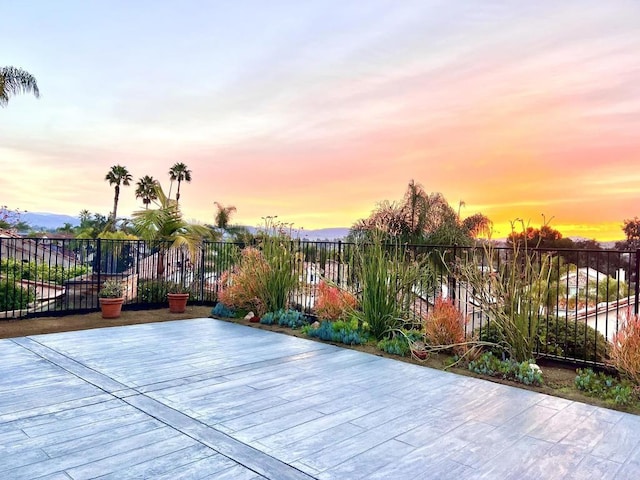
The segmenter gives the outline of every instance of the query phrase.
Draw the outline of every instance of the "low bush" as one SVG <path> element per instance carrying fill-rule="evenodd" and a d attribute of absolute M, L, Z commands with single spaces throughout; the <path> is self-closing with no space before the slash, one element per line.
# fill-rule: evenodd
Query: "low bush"
<path fill-rule="evenodd" d="M 0 311 L 15 310 L 25 309 L 29 304 L 35 300 L 35 295 L 33 291 L 22 287 L 18 284 L 12 281 L 0 280 Z"/>
<path fill-rule="evenodd" d="M 610 352 L 611 364 L 623 375 L 637 385 L 640 385 L 640 316 L 631 314 L 629 311 L 626 320 L 613 338 L 612 345 Z"/>
<path fill-rule="evenodd" d="M 435 346 L 457 345 L 451 349 L 457 353 L 462 353 L 463 347 L 459 345 L 465 341 L 465 336 L 464 327 L 465 321 L 462 312 L 450 301 L 439 296 L 436 298 L 433 310 L 426 314 L 424 321 L 424 327 L 426 343 Z"/>
<path fill-rule="evenodd" d="M 222 318 L 235 318 L 235 312 L 231 309 L 226 306 L 221 302 L 218 302 L 212 310 L 211 315 Z"/>
<path fill-rule="evenodd" d="M 624 406 L 630 405 L 638 401 L 637 391 L 629 382 L 621 381 L 613 377 L 602 372 L 595 372 L 591 369 L 578 369 L 575 384 L 578 389 L 584 392 L 588 395 L 612 402 L 617 405 Z"/>
<path fill-rule="evenodd" d="M 275 312 L 266 312 L 260 319 L 260 323 L 270 325 L 276 324 L 294 329 L 307 325 L 309 322 L 308 318 L 300 311 L 290 309 L 288 310 L 279 310 Z"/>
<path fill-rule="evenodd" d="M 138 282 L 138 301 L 144 303 L 165 303 L 167 300 L 167 295 L 169 292 L 170 282 L 162 280 L 142 280 Z"/>
<path fill-rule="evenodd" d="M 470 362 L 468 368 L 475 373 L 511 380 L 528 385 L 534 385 L 539 386 L 543 384 L 542 372 L 533 360 L 518 362 L 509 359 L 503 360 L 495 356 L 490 352 L 486 352 L 477 359 Z"/>
<path fill-rule="evenodd" d="M 408 330 L 396 334 L 391 338 L 381 340 L 377 343 L 377 347 L 384 352 L 395 355 L 404 356 L 409 356 L 411 353 L 411 349 L 410 342 L 414 342 L 421 341 L 423 337 L 422 333 L 414 330 Z"/>
<path fill-rule="evenodd" d="M 358 328 L 358 319 L 353 319 L 346 321 L 339 320 L 334 322 L 325 321 L 321 322 L 320 326 L 316 328 L 310 325 L 303 327 L 302 332 L 306 335 L 324 340 L 350 345 L 365 344 L 369 339 L 369 334 L 359 329 Z"/>
<path fill-rule="evenodd" d="M 578 323 L 574 320 L 549 317 L 540 320 L 538 324 L 538 353 L 603 363 L 607 360 L 609 355 L 610 345 L 602 334 L 584 323 Z M 503 339 L 495 322 L 491 322 L 476 331 L 476 336 L 482 341 L 499 344 Z M 495 348 L 491 350 L 497 354 L 501 349 Z"/>
<path fill-rule="evenodd" d="M 88 267 L 80 265 L 65 267 L 61 265 L 50 265 L 40 262 L 24 262 L 14 259 L 5 259 L 0 264 L 0 269 L 8 276 L 18 279 L 40 281 L 62 285 L 65 281 L 78 276 L 88 273 Z"/>

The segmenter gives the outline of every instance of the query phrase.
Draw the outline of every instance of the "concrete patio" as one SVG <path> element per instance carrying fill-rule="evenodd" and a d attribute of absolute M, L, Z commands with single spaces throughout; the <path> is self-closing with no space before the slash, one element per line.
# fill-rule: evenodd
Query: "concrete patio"
<path fill-rule="evenodd" d="M 0 340 L 0 478 L 5 479 L 206 479 L 480 479 L 640 479 L 640 417 L 309 341 L 211 319 L 180 321 Z"/>

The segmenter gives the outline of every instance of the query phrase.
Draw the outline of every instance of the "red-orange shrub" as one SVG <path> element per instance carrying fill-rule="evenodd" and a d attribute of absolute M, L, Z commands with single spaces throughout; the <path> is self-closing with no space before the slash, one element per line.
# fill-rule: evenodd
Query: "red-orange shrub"
<path fill-rule="evenodd" d="M 340 319 L 344 315 L 347 310 L 355 308 L 357 304 L 357 300 L 352 294 L 337 287 L 329 285 L 323 281 L 318 285 L 318 295 L 315 306 L 317 316 L 321 319 L 330 320 L 334 321 Z"/>
<path fill-rule="evenodd" d="M 425 339 L 430 345 L 439 346 L 451 345 L 463 343 L 465 340 L 464 328 L 465 322 L 463 315 L 450 300 L 443 299 L 442 297 L 436 297 L 434 309 L 425 316 L 424 323 Z M 452 349 L 457 353 L 465 349 L 461 346 L 457 346 Z"/>
<path fill-rule="evenodd" d="M 225 305 L 233 308 L 251 310 L 261 317 L 266 311 L 266 281 L 270 267 L 260 251 L 252 247 L 247 247 L 242 251 L 239 264 L 230 272 L 224 272 L 220 280 L 221 289 L 218 293 L 218 299 Z"/>
<path fill-rule="evenodd" d="M 636 384 L 640 385 L 640 316 L 631 314 L 629 311 L 626 320 L 613 338 L 610 354 L 611 363 L 619 372 L 627 377 Z"/>

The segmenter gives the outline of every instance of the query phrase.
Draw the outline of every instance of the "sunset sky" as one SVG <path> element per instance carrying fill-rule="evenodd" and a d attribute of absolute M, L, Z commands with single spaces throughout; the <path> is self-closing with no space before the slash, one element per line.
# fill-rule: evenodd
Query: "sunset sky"
<path fill-rule="evenodd" d="M 42 97 L 14 96 L 0 112 L 0 204 L 35 212 L 77 214 L 82 209 L 109 214 L 114 191 L 103 178 L 113 164 L 124 164 L 135 178 L 152 174 L 168 189 L 168 169 L 178 160 L 189 165 L 194 181 L 181 187 L 181 202 L 186 218 L 212 223 L 216 201 L 238 207 L 234 222 L 257 226 L 267 214 L 306 229 L 347 226 L 369 214 L 379 200 L 399 200 L 411 178 L 422 184 L 427 192 L 441 192 L 455 208 L 464 200 L 463 217 L 480 211 L 494 220 L 497 238 L 508 235 L 508 221 L 519 217 L 539 226 L 543 213 L 564 235 L 610 240 L 622 238 L 622 220 L 640 215 L 640 4 L 639 0 L 513 1 L 346 0 L 129 1 L 5 1 L 0 32 L 0 66 L 22 67 L 37 78 Z M 122 189 L 119 214 L 126 215 L 141 207 L 132 187 Z"/>

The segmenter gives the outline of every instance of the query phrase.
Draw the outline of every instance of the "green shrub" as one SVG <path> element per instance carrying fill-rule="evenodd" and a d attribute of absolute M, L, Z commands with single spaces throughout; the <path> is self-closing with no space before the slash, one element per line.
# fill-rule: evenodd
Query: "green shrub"
<path fill-rule="evenodd" d="M 308 318 L 301 312 L 293 309 L 286 310 L 279 310 L 275 312 L 268 312 L 261 317 L 260 323 L 270 325 L 277 323 L 279 325 L 288 327 L 294 329 L 307 325 L 309 322 Z"/>
<path fill-rule="evenodd" d="M 413 330 L 408 330 L 397 333 L 391 338 L 381 340 L 377 343 L 377 347 L 384 352 L 395 355 L 404 356 L 409 356 L 411 352 L 410 342 L 423 341 L 423 333 Z"/>
<path fill-rule="evenodd" d="M 221 302 L 218 302 L 212 310 L 211 315 L 222 318 L 232 318 L 235 316 L 235 312 L 231 309 L 226 306 Z"/>
<path fill-rule="evenodd" d="M 377 347 L 381 350 L 387 353 L 395 355 L 404 356 L 408 356 L 410 353 L 410 348 L 408 340 L 403 336 L 396 336 L 389 339 L 384 339 L 378 342 Z"/>
<path fill-rule="evenodd" d="M 561 357 L 580 359 L 604 363 L 608 356 L 610 345 L 602 334 L 584 323 L 579 323 L 571 319 L 560 319 L 553 317 L 541 318 L 538 324 L 538 353 L 555 355 Z M 495 322 L 491 322 L 476 331 L 478 338 L 482 341 L 494 343 L 500 343 L 501 339 L 498 326 Z M 502 350 L 497 347 L 490 350 L 499 355 Z"/>
<path fill-rule="evenodd" d="M 23 288 L 18 284 L 12 281 L 0 280 L 0 311 L 15 310 L 25 309 L 29 304 L 35 300 L 35 295 L 31 290 Z"/>
<path fill-rule="evenodd" d="M 510 359 L 502 360 L 493 355 L 491 352 L 486 352 L 477 359 L 469 362 L 468 369 L 476 373 L 511 380 L 528 385 L 535 385 L 539 386 L 543 384 L 542 373 L 533 360 L 518 362 Z"/>
<path fill-rule="evenodd" d="M 88 267 L 79 265 L 64 268 L 62 265 L 50 265 L 40 262 L 24 262 L 14 259 L 8 259 L 0 261 L 0 271 L 8 277 L 18 279 L 40 281 L 62 285 L 65 281 L 78 276 L 88 273 Z"/>
<path fill-rule="evenodd" d="M 352 319 L 348 321 L 343 321 L 339 320 L 334 322 L 327 321 L 323 321 L 317 329 L 309 325 L 302 328 L 302 332 L 306 335 L 324 340 L 350 345 L 363 344 L 367 342 L 369 338 L 369 334 L 358 328 L 358 319 Z"/>
<path fill-rule="evenodd" d="M 602 372 L 595 372 L 591 369 L 578 369 L 575 384 L 578 389 L 584 392 L 588 395 L 612 402 L 617 405 L 626 406 L 636 402 L 638 398 L 633 386 L 627 381 L 621 381 L 613 377 Z"/>
<path fill-rule="evenodd" d="M 577 322 L 573 319 L 559 319 L 551 316 L 549 320 L 541 319 L 538 330 L 540 343 L 539 349 L 540 353 L 546 353 L 564 357 L 604 363 L 608 357 L 610 345 L 602 334 L 591 327 L 582 322 Z"/>
<path fill-rule="evenodd" d="M 163 303 L 167 301 L 167 295 L 169 292 L 170 282 L 159 280 L 141 280 L 138 284 L 138 301 L 144 303 Z"/>
<path fill-rule="evenodd" d="M 403 246 L 397 243 L 383 246 L 379 237 L 375 237 L 372 243 L 356 244 L 354 268 L 357 279 L 362 289 L 360 297 L 360 310 L 354 312 L 361 324 L 367 324 L 370 332 L 378 340 L 382 340 L 389 331 L 397 328 L 402 322 L 412 319 L 414 315 L 412 310 L 416 296 L 416 285 L 421 285 L 424 294 L 433 287 L 433 268 L 429 262 L 408 258 Z"/>

